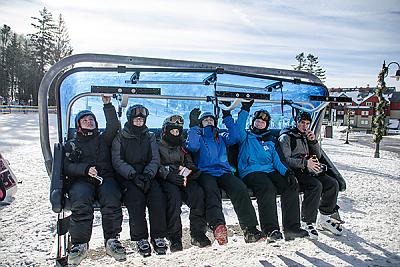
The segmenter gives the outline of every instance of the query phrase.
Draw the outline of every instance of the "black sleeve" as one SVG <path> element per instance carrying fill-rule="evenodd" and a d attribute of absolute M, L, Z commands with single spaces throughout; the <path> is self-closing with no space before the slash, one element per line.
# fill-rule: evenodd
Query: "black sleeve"
<path fill-rule="evenodd" d="M 64 168 L 64 174 L 70 178 L 82 177 L 87 176 L 87 171 L 90 167 L 91 165 L 87 163 L 85 163 L 79 162 L 79 156 L 75 153 L 79 153 L 73 149 L 73 145 L 71 145 L 72 141 L 69 141 L 65 146 Z"/>
<path fill-rule="evenodd" d="M 107 104 L 104 104 L 103 108 L 106 120 L 106 126 L 105 130 L 103 134 L 104 141 L 107 145 L 111 146 L 112 142 L 118 131 L 120 127 L 120 124 L 118 120 L 116 111 L 114 107 L 111 103 Z"/>
<path fill-rule="evenodd" d="M 152 177 L 150 178 L 154 178 L 157 173 L 158 170 L 160 165 L 160 157 L 159 152 L 158 145 L 156 141 L 155 135 L 152 133 L 150 133 L 150 142 L 151 146 L 152 158 L 150 162 L 146 165 L 144 169 L 143 174 L 148 174 Z"/>

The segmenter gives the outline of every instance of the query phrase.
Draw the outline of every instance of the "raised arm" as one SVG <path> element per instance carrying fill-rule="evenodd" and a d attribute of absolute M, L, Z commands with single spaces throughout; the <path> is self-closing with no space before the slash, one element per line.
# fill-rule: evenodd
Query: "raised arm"
<path fill-rule="evenodd" d="M 115 108 L 111 103 L 104 100 L 103 99 L 104 105 L 103 109 L 105 116 L 106 122 L 106 126 L 105 130 L 103 134 L 104 138 L 104 140 L 108 145 L 112 145 L 112 143 L 120 127 Z"/>
<path fill-rule="evenodd" d="M 238 127 L 238 126 L 234 121 L 232 117 L 233 116 L 228 116 L 223 119 L 223 122 L 226 126 L 228 130 L 228 132 L 221 135 L 224 141 L 227 146 L 233 145 L 239 142 L 240 140 L 240 133 Z"/>
<path fill-rule="evenodd" d="M 192 126 L 188 131 L 188 136 L 186 142 L 186 149 L 191 152 L 197 152 L 200 148 L 200 137 L 201 139 L 200 131 L 200 127 L 198 126 Z"/>

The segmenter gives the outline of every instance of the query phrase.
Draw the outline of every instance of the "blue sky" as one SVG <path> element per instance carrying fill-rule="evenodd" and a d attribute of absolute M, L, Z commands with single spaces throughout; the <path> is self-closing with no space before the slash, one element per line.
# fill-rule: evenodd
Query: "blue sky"
<path fill-rule="evenodd" d="M 254 0 L 201 0 L 197 1 L 183 0 L 116 0 L 112 1 L 52 0 L 43 1 L 35 0 L 0 0 L 0 24 L 8 24 L 14 32 L 27 34 L 33 32 L 31 16 L 37 16 L 44 5 L 50 10 L 55 18 L 62 13 L 67 25 L 75 53 L 100 53 L 180 59 L 292 69 L 291 65 L 296 63 L 295 56 L 301 52 L 311 53 L 319 57 L 320 64 L 327 74 L 326 86 L 334 87 L 376 86 L 377 76 L 384 60 L 400 62 L 400 0 L 349 0 L 313 1 L 291 0 L 282 1 Z M 388 77 L 386 81 L 388 86 L 396 86 L 400 91 L 400 82 Z M 397 68 L 392 66 L 389 75 L 394 75 Z"/>

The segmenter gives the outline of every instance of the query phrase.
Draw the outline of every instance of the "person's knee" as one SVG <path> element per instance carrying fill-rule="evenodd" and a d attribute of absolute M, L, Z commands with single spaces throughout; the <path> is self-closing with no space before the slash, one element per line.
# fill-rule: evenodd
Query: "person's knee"
<path fill-rule="evenodd" d="M 321 182 L 317 180 L 316 179 L 312 186 L 312 191 L 316 194 L 321 195 L 323 190 L 323 186 Z"/>

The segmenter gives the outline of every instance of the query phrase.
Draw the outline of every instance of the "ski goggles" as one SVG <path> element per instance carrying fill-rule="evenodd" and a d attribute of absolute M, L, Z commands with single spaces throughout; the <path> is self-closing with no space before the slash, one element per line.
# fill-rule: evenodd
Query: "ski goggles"
<path fill-rule="evenodd" d="M 168 122 L 172 124 L 184 125 L 182 124 L 184 124 L 184 120 L 182 116 L 178 115 L 172 115 L 174 116 L 170 116 L 168 119 Z"/>
<path fill-rule="evenodd" d="M 270 120 L 270 116 L 269 113 L 261 110 L 262 111 L 256 111 L 254 114 L 254 118 L 257 119 L 262 119 L 264 121 L 268 122 Z"/>
<path fill-rule="evenodd" d="M 132 110 L 132 112 L 131 116 L 134 117 L 147 117 L 149 114 L 149 112 L 147 108 L 143 107 L 137 107 Z"/>

